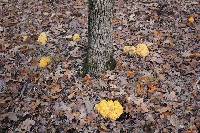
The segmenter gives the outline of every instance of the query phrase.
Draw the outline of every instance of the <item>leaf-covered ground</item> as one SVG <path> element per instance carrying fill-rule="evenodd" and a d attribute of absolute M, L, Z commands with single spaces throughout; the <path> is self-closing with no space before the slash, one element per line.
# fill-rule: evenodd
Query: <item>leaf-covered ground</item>
<path fill-rule="evenodd" d="M 89 76 L 81 77 L 83 61 L 87 44 L 87 0 L 1 0 L 0 3 L 0 111 L 0 133 L 9 132 L 37 132 L 41 133 L 50 132 L 67 132 L 71 133 L 82 132 L 108 132 L 149 133 L 153 132 L 158 133 L 196 133 L 200 132 L 200 32 L 200 19 L 199 21 L 200 8 L 198 0 L 119 0 L 115 2 L 113 23 L 114 29 L 113 36 L 115 51 L 114 56 L 118 64 L 115 69 L 104 74 L 99 79 L 95 79 Z M 94 110 L 94 105 L 98 103 L 103 99 L 110 99 L 120 101 L 124 108 L 124 113 L 115 121 L 105 119 Z M 123 53 L 124 46 L 128 45 L 135 46 L 140 43 L 144 43 L 148 46 L 150 53 L 145 59 L 137 56 L 129 56 Z M 38 66 L 40 58 L 45 56 L 52 57 L 51 63 L 45 68 L 41 68 Z M 40 45 L 38 42 L 38 37 L 42 31 L 46 33 L 48 40 L 46 45 Z M 72 37 L 75 34 L 79 34 L 81 38 L 80 41 L 74 41 Z"/>

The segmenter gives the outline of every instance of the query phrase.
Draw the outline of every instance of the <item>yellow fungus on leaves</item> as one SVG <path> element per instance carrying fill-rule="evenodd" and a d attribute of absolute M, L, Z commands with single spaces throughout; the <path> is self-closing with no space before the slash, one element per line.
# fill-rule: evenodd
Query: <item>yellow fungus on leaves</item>
<path fill-rule="evenodd" d="M 137 49 L 133 46 L 126 46 L 123 48 L 123 52 L 130 55 L 134 55 L 136 50 Z"/>
<path fill-rule="evenodd" d="M 132 55 L 132 56 L 137 54 L 138 55 L 142 57 L 146 57 L 149 53 L 149 50 L 146 44 L 139 44 L 135 47 L 133 46 L 125 46 L 123 49 L 124 53 L 131 55 Z"/>
<path fill-rule="evenodd" d="M 136 49 L 133 45 L 132 47 L 131 45 L 129 53 L 130 55 L 134 55 L 136 51 Z"/>
<path fill-rule="evenodd" d="M 81 40 L 79 39 L 81 39 L 79 34 L 74 34 L 72 38 L 73 40 L 73 41 L 77 42 Z"/>
<path fill-rule="evenodd" d="M 110 100 L 106 101 L 107 100 L 103 100 L 98 104 L 96 104 L 95 109 L 105 118 L 110 118 L 111 120 L 115 120 L 120 117 L 120 116 L 123 112 L 123 108 L 121 104 L 116 100 L 114 101 Z"/>
<path fill-rule="evenodd" d="M 146 44 L 138 44 L 136 47 L 136 54 L 142 57 L 146 57 L 149 53 L 149 50 Z"/>
<path fill-rule="evenodd" d="M 49 65 L 51 62 L 51 57 L 49 56 L 44 56 L 43 58 L 42 56 L 39 62 L 39 67 L 42 68 L 46 68 L 48 64 Z"/>
<path fill-rule="evenodd" d="M 189 23 L 194 23 L 194 21 L 195 21 L 193 16 L 190 16 L 188 19 Z"/>
<path fill-rule="evenodd" d="M 38 41 L 39 44 L 44 45 L 46 44 L 48 40 L 47 36 L 45 32 L 44 32 L 40 33 L 40 34 L 37 41 Z"/>
<path fill-rule="evenodd" d="M 23 43 L 24 42 L 29 38 L 27 37 L 29 36 L 26 35 L 22 36 Z"/>
<path fill-rule="evenodd" d="M 107 101 L 106 100 L 102 100 L 100 103 L 95 106 L 95 107 L 100 114 L 105 118 L 106 118 L 109 112 L 109 107 L 107 105 Z"/>
<path fill-rule="evenodd" d="M 125 53 L 127 53 L 131 50 L 129 50 L 131 46 L 124 46 L 123 51 Z"/>

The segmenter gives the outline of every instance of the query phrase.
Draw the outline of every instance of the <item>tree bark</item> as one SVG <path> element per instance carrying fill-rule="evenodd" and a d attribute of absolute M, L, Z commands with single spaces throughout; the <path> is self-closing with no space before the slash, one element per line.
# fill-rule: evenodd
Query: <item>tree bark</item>
<path fill-rule="evenodd" d="M 113 51 L 112 30 L 112 21 L 113 12 L 112 14 L 114 0 L 89 0 L 89 5 L 88 26 L 88 41 L 89 45 L 86 62 L 84 68 L 85 68 L 85 72 L 89 74 L 94 76 L 98 76 L 100 74 L 105 71 L 113 68 Z"/>

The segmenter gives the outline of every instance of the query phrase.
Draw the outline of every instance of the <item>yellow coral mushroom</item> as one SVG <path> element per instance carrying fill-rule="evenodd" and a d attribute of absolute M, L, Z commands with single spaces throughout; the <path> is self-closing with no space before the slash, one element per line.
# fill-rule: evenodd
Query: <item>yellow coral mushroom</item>
<path fill-rule="evenodd" d="M 190 16 L 188 19 L 188 20 L 190 23 L 194 23 L 194 21 L 195 21 L 193 16 Z"/>
<path fill-rule="evenodd" d="M 129 55 L 134 55 L 136 52 L 136 48 L 133 46 L 130 47 Z"/>
<path fill-rule="evenodd" d="M 120 117 L 120 116 L 123 112 L 123 108 L 122 106 L 117 100 L 113 102 L 112 100 L 107 100 L 109 101 L 103 100 L 98 104 L 96 104 L 95 109 L 105 118 L 110 118 L 111 120 L 115 120 Z"/>
<path fill-rule="evenodd" d="M 100 103 L 95 106 L 96 110 L 104 117 L 108 117 L 107 116 L 109 112 L 109 107 L 107 105 L 107 101 L 106 100 L 102 100 Z"/>
<path fill-rule="evenodd" d="M 133 46 L 125 46 L 123 49 L 124 53 L 131 55 L 134 55 L 136 51 L 136 48 Z"/>
<path fill-rule="evenodd" d="M 28 38 L 27 34 L 26 36 L 25 34 L 23 37 L 22 35 L 23 42 L 25 42 Z"/>
<path fill-rule="evenodd" d="M 51 57 L 47 56 L 45 57 L 41 57 L 40 61 L 39 62 L 39 66 L 40 68 L 44 68 L 48 66 L 46 65 L 49 65 L 51 62 Z"/>
<path fill-rule="evenodd" d="M 38 41 L 39 44 L 44 45 L 46 44 L 48 40 L 47 36 L 45 32 L 42 32 L 39 36 L 37 41 Z"/>
<path fill-rule="evenodd" d="M 132 46 L 124 46 L 123 51 L 124 53 L 128 53 L 130 51 L 130 47 Z"/>
<path fill-rule="evenodd" d="M 146 57 L 149 53 L 149 50 L 146 44 L 139 44 L 136 46 L 136 49 L 135 53 L 140 56 L 142 57 Z"/>
<path fill-rule="evenodd" d="M 72 38 L 73 40 L 73 41 L 77 42 L 81 40 L 79 39 L 81 39 L 79 34 L 74 34 Z"/>

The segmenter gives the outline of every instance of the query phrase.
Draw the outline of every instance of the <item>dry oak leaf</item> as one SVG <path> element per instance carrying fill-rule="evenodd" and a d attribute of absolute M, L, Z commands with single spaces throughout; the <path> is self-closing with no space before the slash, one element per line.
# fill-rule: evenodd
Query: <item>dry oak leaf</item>
<path fill-rule="evenodd" d="M 54 95 L 49 97 L 52 99 L 58 99 L 59 97 L 59 95 Z"/>
<path fill-rule="evenodd" d="M 88 74 L 83 78 L 83 82 L 86 84 L 91 84 L 92 80 L 92 77 Z"/>
<path fill-rule="evenodd" d="M 188 130 L 184 133 L 199 133 L 198 130 L 198 128 L 197 128 L 199 124 L 198 123 L 197 127 L 194 125 L 190 125 L 189 129 L 186 129 Z"/>
<path fill-rule="evenodd" d="M 137 96 L 143 96 L 145 92 L 144 89 L 144 85 L 142 83 L 138 82 L 137 84 L 136 82 L 136 92 Z"/>
<path fill-rule="evenodd" d="M 146 105 L 144 102 L 142 103 L 141 104 L 142 113 L 143 111 L 144 113 L 149 111 L 147 107 L 147 103 Z"/>
<path fill-rule="evenodd" d="M 163 107 L 157 110 L 159 113 L 163 114 L 164 112 L 171 111 L 172 108 L 169 106 L 165 107 Z"/>
<path fill-rule="evenodd" d="M 133 71 L 128 71 L 127 74 L 128 79 L 129 78 L 133 78 L 135 76 L 135 72 Z"/>
<path fill-rule="evenodd" d="M 59 84 L 55 84 L 51 86 L 50 89 L 51 93 L 54 93 L 52 94 L 57 93 L 61 91 L 62 91 L 62 89 L 60 85 Z"/>
<path fill-rule="evenodd" d="M 136 98 L 135 96 L 131 98 L 134 98 L 130 100 L 133 101 L 139 108 L 140 106 L 141 111 L 144 112 L 144 113 L 149 111 L 147 107 L 147 106 L 146 102 L 145 104 L 143 98 Z"/>
<path fill-rule="evenodd" d="M 18 121 L 19 120 L 16 113 L 12 112 L 8 112 L 4 114 L 1 114 L 0 117 L 0 121 L 5 120 L 3 119 L 8 118 L 10 120 L 14 121 Z"/>
<path fill-rule="evenodd" d="M 35 121 L 30 119 L 29 117 L 28 119 L 27 119 L 24 121 L 23 122 L 20 127 L 21 127 L 21 129 L 26 131 L 30 131 L 31 128 L 34 124 L 35 126 Z"/>
<path fill-rule="evenodd" d="M 147 85 L 148 87 L 148 91 L 149 93 L 153 93 L 157 91 L 157 89 L 156 85 L 155 85 L 151 83 Z"/>
<path fill-rule="evenodd" d="M 164 34 L 160 31 L 154 31 L 154 36 L 160 39 L 163 35 Z"/>
<path fill-rule="evenodd" d="M 200 52 L 193 52 L 195 53 L 190 53 L 189 56 L 191 58 L 199 58 L 200 56 Z"/>
<path fill-rule="evenodd" d="M 34 110 L 39 106 L 41 102 L 39 102 L 41 101 L 37 99 L 37 100 L 31 103 L 31 108 Z"/>
<path fill-rule="evenodd" d="M 113 26 L 114 25 L 118 25 L 122 24 L 122 20 L 118 18 L 113 18 L 112 21 Z"/>
<path fill-rule="evenodd" d="M 109 132 L 109 130 L 106 125 L 103 124 L 105 123 L 100 123 L 100 128 L 102 131 Z"/>

